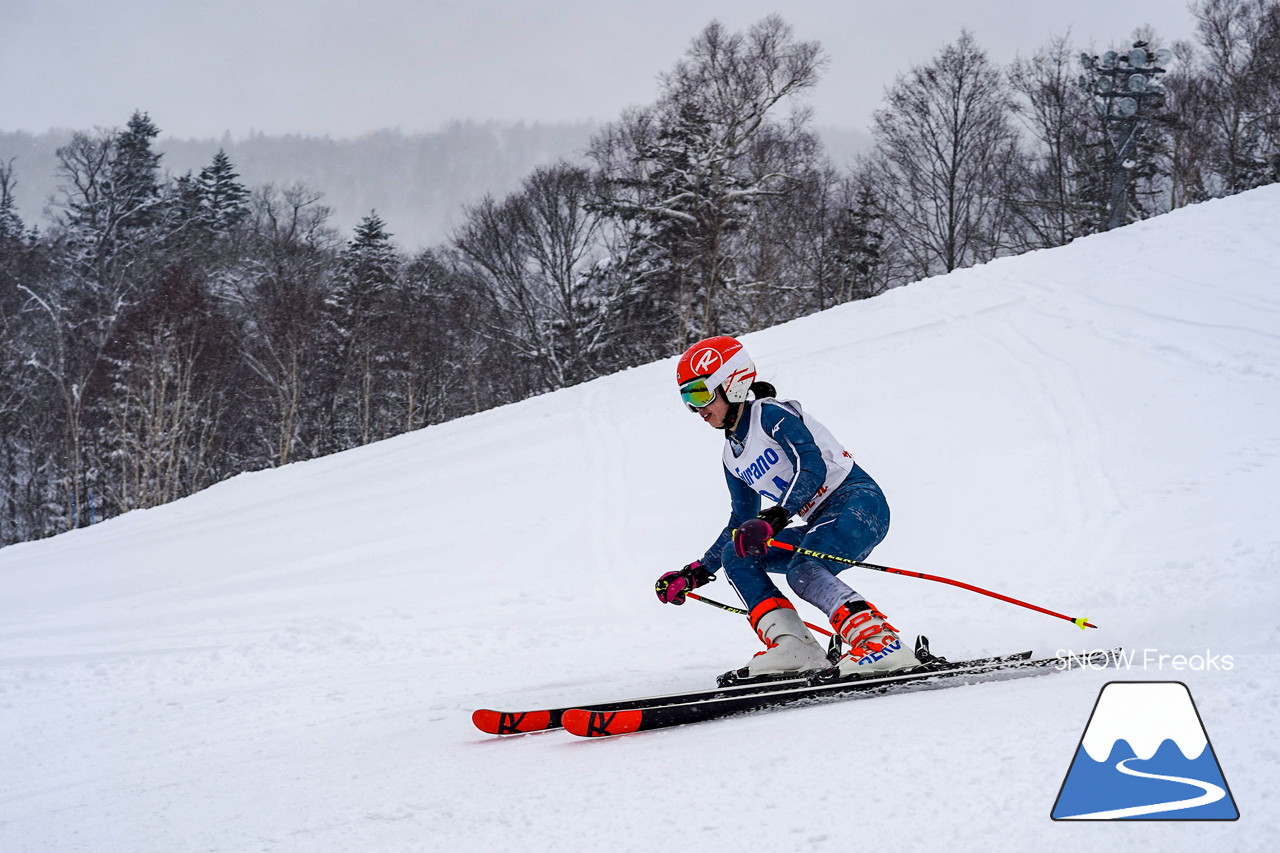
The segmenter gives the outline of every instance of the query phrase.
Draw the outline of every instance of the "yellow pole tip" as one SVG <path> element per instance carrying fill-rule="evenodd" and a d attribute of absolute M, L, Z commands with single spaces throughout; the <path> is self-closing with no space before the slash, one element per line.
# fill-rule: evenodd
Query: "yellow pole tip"
<path fill-rule="evenodd" d="M 1087 627 L 1091 627 L 1088 621 L 1087 617 L 1082 617 L 1072 620 L 1081 630 L 1085 630 Z"/>

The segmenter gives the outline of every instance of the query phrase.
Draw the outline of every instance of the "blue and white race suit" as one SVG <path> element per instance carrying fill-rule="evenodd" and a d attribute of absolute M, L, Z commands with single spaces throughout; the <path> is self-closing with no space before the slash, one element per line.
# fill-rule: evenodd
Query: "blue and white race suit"
<path fill-rule="evenodd" d="M 778 541 L 853 560 L 864 560 L 888 533 L 889 507 L 879 486 L 820 422 L 804 412 L 796 401 L 765 399 L 747 402 L 734 430 L 728 437 L 722 458 L 731 500 L 730 520 L 701 560 L 710 571 L 721 566 L 755 618 L 756 609 L 771 607 L 770 600 L 783 597 L 768 573 L 784 574 L 795 593 L 829 615 L 856 593 L 835 577 L 846 565 L 773 548 L 762 558 L 736 556 L 731 533 L 744 521 L 759 514 L 763 499 L 783 507 L 791 517 L 806 520 L 806 526 L 790 525 L 775 537 Z"/>

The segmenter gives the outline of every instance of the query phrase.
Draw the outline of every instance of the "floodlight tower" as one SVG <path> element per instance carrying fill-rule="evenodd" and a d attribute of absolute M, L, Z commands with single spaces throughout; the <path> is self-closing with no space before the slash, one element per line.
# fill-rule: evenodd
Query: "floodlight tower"
<path fill-rule="evenodd" d="M 1153 116 L 1164 104 L 1164 92 L 1157 79 L 1166 72 L 1165 66 L 1173 57 L 1172 51 L 1166 48 L 1150 52 L 1147 42 L 1138 41 L 1126 55 L 1107 50 L 1100 58 L 1083 52 L 1080 58 L 1086 73 L 1079 78 L 1079 85 L 1093 96 L 1095 110 L 1102 119 L 1113 153 L 1111 195 L 1108 205 L 1107 230 L 1123 225 L 1127 192 L 1136 164 L 1133 158 L 1141 131 Z"/>

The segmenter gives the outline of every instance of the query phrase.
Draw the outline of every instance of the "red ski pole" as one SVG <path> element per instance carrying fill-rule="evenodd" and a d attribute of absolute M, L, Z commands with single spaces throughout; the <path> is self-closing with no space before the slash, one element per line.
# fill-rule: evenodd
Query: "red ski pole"
<path fill-rule="evenodd" d="M 827 560 L 861 568 L 917 578 L 951 585 L 1071 622 L 1081 628 L 1098 628 L 1084 617 L 1072 617 L 973 585 L 943 577 L 863 562 L 818 552 L 772 539 L 767 543 L 771 546 L 814 558 Z"/>

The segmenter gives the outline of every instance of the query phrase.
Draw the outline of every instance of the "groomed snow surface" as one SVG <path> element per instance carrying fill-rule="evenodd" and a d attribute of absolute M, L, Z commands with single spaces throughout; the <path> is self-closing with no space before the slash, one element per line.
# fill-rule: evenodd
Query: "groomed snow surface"
<path fill-rule="evenodd" d="M 1036 253 L 953 273 L 746 337 L 762 375 L 828 425 L 889 494 L 894 526 L 872 560 L 967 581 L 1096 622 L 1096 632 L 940 584 L 853 569 L 844 575 L 907 634 L 928 633 L 936 651 L 955 658 L 1033 648 L 1040 654 L 1121 645 L 1138 653 L 1130 670 L 1089 671 L 778 712 L 591 742 L 557 732 L 503 739 L 482 736 L 469 721 L 473 708 L 518 709 L 704 687 L 760 648 L 744 619 L 703 605 L 661 606 L 651 592 L 655 577 L 698 556 L 728 515 L 716 433 L 681 408 L 669 360 L 317 461 L 237 477 L 188 499 L 50 539 L 0 550 L 0 851 L 427 851 L 1270 850 L 1280 834 L 1280 750 L 1275 739 L 1280 681 L 1280 187 L 1268 187 Z M 1232 823 L 1054 823 L 1048 816 L 1102 685 L 1132 679 L 1186 682 L 1242 816 Z M 734 600 L 723 579 L 705 593 Z"/>

